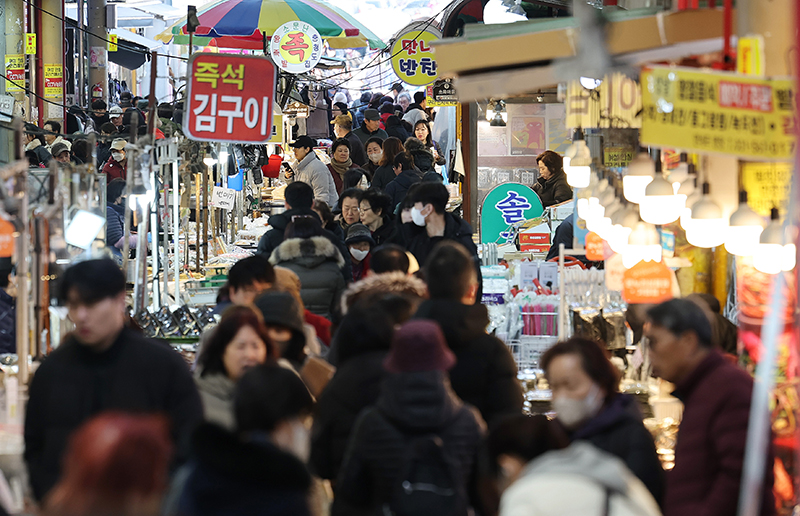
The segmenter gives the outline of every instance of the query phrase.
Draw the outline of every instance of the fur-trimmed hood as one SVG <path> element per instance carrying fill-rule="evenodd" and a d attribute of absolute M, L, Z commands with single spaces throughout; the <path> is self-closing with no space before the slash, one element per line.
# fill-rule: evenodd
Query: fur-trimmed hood
<path fill-rule="evenodd" d="M 404 274 L 403 272 L 397 271 L 379 274 L 375 274 L 367 277 L 351 285 L 343 294 L 341 310 L 344 316 L 350 307 L 354 305 L 357 300 L 367 294 L 377 292 L 402 293 L 407 293 L 416 295 L 422 298 L 427 298 L 427 288 L 424 282 L 418 278 Z"/>
<path fill-rule="evenodd" d="M 307 239 L 293 238 L 284 240 L 272 253 L 269 260 L 272 265 L 278 265 L 284 262 L 294 262 L 308 268 L 314 268 L 326 261 L 334 261 L 340 269 L 345 266 L 345 262 L 340 252 L 329 239 L 323 236 L 316 236 Z"/>

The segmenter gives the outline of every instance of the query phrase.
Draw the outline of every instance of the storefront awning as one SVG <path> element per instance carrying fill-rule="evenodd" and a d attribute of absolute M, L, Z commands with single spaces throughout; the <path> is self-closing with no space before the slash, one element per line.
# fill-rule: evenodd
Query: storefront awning
<path fill-rule="evenodd" d="M 161 48 L 161 43 L 139 35 L 123 29 L 112 29 L 108 33 L 117 35 L 119 39 L 118 48 L 116 52 L 108 52 L 108 60 L 128 69 L 133 70 L 137 69 L 146 62 L 151 51 Z"/>
<path fill-rule="evenodd" d="M 434 44 L 440 76 L 456 76 L 455 84 L 461 101 L 467 102 L 497 96 L 517 95 L 555 85 L 558 81 L 552 65 L 555 60 L 575 57 L 581 30 L 575 17 L 545 20 L 534 20 L 503 25 L 467 24 L 463 36 L 456 38 L 446 38 Z M 647 10 L 619 11 L 609 15 L 608 34 L 608 51 L 620 61 L 633 64 L 666 59 L 677 59 L 696 54 L 722 50 L 723 10 L 705 9 L 688 11 L 671 12 Z"/>

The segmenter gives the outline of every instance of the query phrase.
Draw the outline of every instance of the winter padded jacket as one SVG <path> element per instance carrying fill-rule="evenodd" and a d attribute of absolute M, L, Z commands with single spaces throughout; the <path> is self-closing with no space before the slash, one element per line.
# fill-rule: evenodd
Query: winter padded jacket
<path fill-rule="evenodd" d="M 323 236 L 319 236 L 305 239 L 294 238 L 285 240 L 273 252 L 269 260 L 272 265 L 279 265 L 289 269 L 297 274 L 301 282 L 301 297 L 306 308 L 313 313 L 323 316 L 329 319 L 337 310 L 341 296 L 345 289 L 345 283 L 342 273 L 345 261 L 338 249 L 329 239 Z"/>
<path fill-rule="evenodd" d="M 350 157 L 354 165 L 361 167 L 365 166 L 368 161 L 365 149 L 365 145 L 357 135 L 351 130 L 345 137 L 350 143 Z"/>
<path fill-rule="evenodd" d="M 396 176 L 391 164 L 380 166 L 376 169 L 371 185 L 374 188 L 385 191 L 387 186 Z"/>
<path fill-rule="evenodd" d="M 308 498 L 312 483 L 311 477 L 305 466 L 298 458 L 276 447 L 265 438 L 257 442 L 244 441 L 237 436 L 215 425 L 205 424 L 198 429 L 193 440 L 193 460 L 188 466 L 189 471 L 179 499 L 177 514 L 181 516 L 221 516 L 236 515 L 259 516 L 310 516 Z"/>
<path fill-rule="evenodd" d="M 606 453 L 610 453 L 623 461 L 631 472 L 641 480 L 658 503 L 662 503 L 665 481 L 664 472 L 657 454 L 652 436 L 642 423 L 642 416 L 635 398 L 628 395 L 618 394 L 593 418 L 570 434 L 571 441 L 587 441 Z"/>
<path fill-rule="evenodd" d="M 106 234 L 106 246 L 116 255 L 121 256 L 121 250 L 115 246 L 124 236 L 124 206 L 116 204 L 107 204 L 107 208 L 106 213 L 107 217 Z"/>
<path fill-rule="evenodd" d="M 422 179 L 422 174 L 416 170 L 403 170 L 401 174 L 397 175 L 385 188 L 385 193 L 392 198 L 392 212 L 394 213 L 397 207 L 405 198 L 409 190 L 414 184 L 419 183 Z"/>
<path fill-rule="evenodd" d="M 546 180 L 541 176 L 533 187 L 534 191 L 539 195 L 544 208 L 573 199 L 573 192 L 567 181 L 565 172 L 562 170 L 553 174 L 550 178 Z"/>
<path fill-rule="evenodd" d="M 659 508 L 647 489 L 625 466 L 619 459 L 600 450 L 588 443 L 577 442 L 565 449 L 547 452 L 528 463 L 520 476 L 502 495 L 499 516 L 557 516 L 570 515 L 593 516 L 660 516 Z"/>
<path fill-rule="evenodd" d="M 374 351 L 352 357 L 340 366 L 318 399 L 312 432 L 311 464 L 315 474 L 325 479 L 336 479 L 345 456 L 347 444 L 359 414 L 362 410 L 375 404 L 379 395 L 381 383 L 386 375 L 382 363 L 389 351 Z"/>
<path fill-rule="evenodd" d="M 387 244 L 401 244 L 402 242 L 397 225 L 393 216 L 386 214 L 388 215 L 383 216 L 383 223 L 379 228 L 372 232 L 372 236 L 376 243 L 376 246 Z"/>
<path fill-rule="evenodd" d="M 233 431 L 235 427 L 233 403 L 235 384 L 227 375 L 220 373 L 210 373 L 204 376 L 197 376 L 195 380 L 201 399 L 203 406 L 205 421 L 216 424 L 228 430 Z"/>
<path fill-rule="evenodd" d="M 517 379 L 517 366 L 507 346 L 497 338 L 486 333 L 485 329 L 489 322 L 488 311 L 484 305 L 465 305 L 457 301 L 431 299 L 421 304 L 414 318 L 433 320 L 441 326 L 449 348 L 453 351 L 457 359 L 455 366 L 449 372 L 450 382 L 455 393 L 465 402 L 476 407 L 490 427 L 497 421 L 508 415 L 518 415 L 522 413 L 523 395 L 521 387 Z"/>
<path fill-rule="evenodd" d="M 0 288 L 0 353 L 16 353 L 16 317 L 15 298 L 8 294 L 5 289 Z"/>
<path fill-rule="evenodd" d="M 370 514 L 376 514 L 383 505 L 389 502 L 408 447 L 415 438 L 432 434 L 440 436 L 449 455 L 456 461 L 466 491 L 474 471 L 478 451 L 484 430 L 483 422 L 473 409 L 462 402 L 453 392 L 443 371 L 389 374 L 383 382 L 377 406 L 366 409 L 359 417 L 355 425 L 337 481 L 333 514 L 343 514 L 338 509 L 342 503 L 365 510 Z"/>
<path fill-rule="evenodd" d="M 753 385 L 750 375 L 724 358 L 721 353 L 712 350 L 693 372 L 677 384 L 673 394 L 685 404 L 675 451 L 675 467 L 667 473 L 664 509 L 664 516 L 726 516 L 736 514 L 741 483 Z M 772 452 L 764 457 L 765 475 L 762 493 L 761 516 L 775 514 L 773 491 L 773 465 Z"/>
<path fill-rule="evenodd" d="M 30 388 L 25 423 L 25 457 L 35 498 L 41 501 L 60 478 L 61 462 L 71 434 L 86 421 L 103 411 L 114 410 L 165 414 L 169 419 L 179 461 L 185 460 L 189 452 L 190 436 L 203 418 L 201 401 L 187 365 L 181 357 L 166 344 L 149 340 L 133 330 L 125 328 L 107 351 L 98 353 L 79 343 L 71 335 L 43 362 L 34 375 Z"/>
<path fill-rule="evenodd" d="M 303 182 L 311 186 L 314 192 L 314 198 L 326 203 L 331 207 L 335 207 L 338 200 L 338 196 L 333 178 L 325 164 L 320 161 L 313 150 L 297 164 L 297 168 L 291 177 L 284 177 L 288 183 L 296 182 Z"/>
<path fill-rule="evenodd" d="M 319 220 L 319 215 L 310 208 L 294 208 L 280 214 L 272 215 L 268 221 L 270 229 L 260 238 L 256 253 L 257 254 L 269 259 L 275 249 L 283 242 L 286 229 L 294 216 L 310 216 Z M 335 226 L 333 230 L 325 230 L 324 236 L 334 244 L 343 256 L 347 256 L 349 252 L 343 241 L 343 234 L 340 229 Z M 347 283 L 352 276 L 350 264 L 347 260 L 341 274 Z"/>
<path fill-rule="evenodd" d="M 389 137 L 394 137 L 398 138 L 401 142 L 405 142 L 410 135 L 402 123 L 400 118 L 396 115 L 392 115 L 387 118 L 385 125 L 385 130 Z"/>

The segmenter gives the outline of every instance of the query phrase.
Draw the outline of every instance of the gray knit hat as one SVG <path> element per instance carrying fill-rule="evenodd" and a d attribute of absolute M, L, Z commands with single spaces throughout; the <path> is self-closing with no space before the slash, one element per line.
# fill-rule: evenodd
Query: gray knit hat
<path fill-rule="evenodd" d="M 346 245 L 362 242 L 368 242 L 371 246 L 375 246 L 376 244 L 368 227 L 360 223 L 356 223 L 348 227 L 345 242 Z"/>

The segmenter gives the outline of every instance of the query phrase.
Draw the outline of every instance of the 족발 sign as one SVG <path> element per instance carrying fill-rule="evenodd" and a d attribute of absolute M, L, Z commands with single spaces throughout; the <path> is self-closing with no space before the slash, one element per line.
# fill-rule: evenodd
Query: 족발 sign
<path fill-rule="evenodd" d="M 642 97 L 641 88 L 638 82 L 620 73 L 615 73 L 605 77 L 597 88 L 590 90 L 583 87 L 579 81 L 571 81 L 568 85 L 565 105 L 566 113 L 566 125 L 570 128 L 641 128 L 641 118 L 639 114 L 642 104 Z"/>
<path fill-rule="evenodd" d="M 44 64 L 44 96 L 47 98 L 59 98 L 63 96 L 63 78 L 62 65 L 58 64 Z"/>
<path fill-rule="evenodd" d="M 195 53 L 188 62 L 189 84 L 187 91 L 188 104 L 183 121 L 184 133 L 193 140 L 260 144 L 271 140 L 273 125 L 273 107 L 276 79 L 276 70 L 269 58 L 262 57 L 209 53 Z"/>
<path fill-rule="evenodd" d="M 277 28 L 269 41 L 269 52 L 274 62 L 284 71 L 295 74 L 308 72 L 316 66 L 322 57 L 323 41 L 317 30 L 310 24 L 298 21 L 290 21 Z"/>
<path fill-rule="evenodd" d="M 672 298 L 672 274 L 668 267 L 662 261 L 658 262 L 652 261 L 641 261 L 624 273 L 622 294 L 625 301 L 631 304 L 635 303 L 652 304 L 664 302 Z"/>
<path fill-rule="evenodd" d="M 761 79 L 723 72 L 700 72 L 693 69 L 665 67 L 653 67 L 642 71 L 643 115 L 641 142 L 649 145 L 679 148 L 688 151 L 725 154 L 760 160 L 792 160 L 795 148 L 796 129 L 794 115 L 796 88 L 792 80 Z"/>
<path fill-rule="evenodd" d="M 6 83 L 6 92 L 19 92 L 24 90 L 25 84 L 25 56 L 22 54 L 7 54 L 5 57 L 5 74 L 8 80 Z"/>
<path fill-rule="evenodd" d="M 438 66 L 436 62 L 431 43 L 441 38 L 441 33 L 433 27 L 427 27 L 423 25 L 406 27 L 397 37 L 392 47 L 392 66 L 395 73 L 401 81 L 414 86 L 422 86 L 432 83 L 438 76 Z"/>
<path fill-rule="evenodd" d="M 514 237 L 508 230 L 511 225 L 541 217 L 544 211 L 540 198 L 530 187 L 517 183 L 504 183 L 492 189 L 487 195 L 483 202 L 481 214 L 481 243 L 505 243 Z"/>
<path fill-rule="evenodd" d="M 454 106 L 458 105 L 458 97 L 451 78 L 436 79 L 432 84 L 427 86 L 426 93 L 426 105 L 430 107 L 437 107 Z"/>
<path fill-rule="evenodd" d="M 36 33 L 25 33 L 25 55 L 35 55 L 36 53 L 37 41 L 37 37 Z"/>

